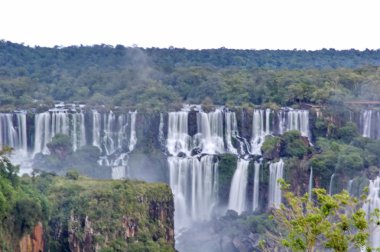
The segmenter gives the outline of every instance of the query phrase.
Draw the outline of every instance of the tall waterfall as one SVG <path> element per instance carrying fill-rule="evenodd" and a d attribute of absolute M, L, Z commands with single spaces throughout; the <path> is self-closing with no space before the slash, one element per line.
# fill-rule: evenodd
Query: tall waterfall
<path fill-rule="evenodd" d="M 271 133 L 270 128 L 270 116 L 271 110 L 269 109 L 265 109 L 267 110 L 254 110 L 253 115 L 252 131 L 251 146 L 251 153 L 255 155 L 260 155 L 261 153 L 261 147 L 263 143 L 265 140 L 265 136 L 269 135 Z"/>
<path fill-rule="evenodd" d="M 297 110 L 289 109 L 289 108 L 285 110 L 281 110 L 278 115 L 279 117 L 279 133 L 282 134 L 288 131 L 292 130 L 296 130 L 300 131 L 301 135 L 309 138 L 310 140 L 309 119 L 309 111 L 307 110 Z"/>
<path fill-rule="evenodd" d="M 380 210 L 380 177 L 378 177 L 374 180 L 371 180 L 369 186 L 369 193 L 367 198 L 367 202 L 364 203 L 363 208 L 367 215 L 367 219 L 369 219 L 371 214 L 372 213 L 373 213 L 376 208 Z M 373 231 L 371 232 L 369 240 L 370 243 L 373 248 L 380 248 L 380 227 L 376 225 L 372 224 Z"/>
<path fill-rule="evenodd" d="M 271 163 L 269 167 L 270 171 L 269 186 L 268 207 L 270 207 L 279 208 L 279 207 L 281 203 L 281 198 L 282 196 L 280 184 L 279 185 L 278 180 L 283 178 L 284 161 L 281 158 L 280 161 L 275 163 Z"/>
<path fill-rule="evenodd" d="M 360 116 L 360 124 L 361 128 L 362 136 L 374 139 L 380 139 L 380 111 L 366 110 L 362 110 Z"/>
<path fill-rule="evenodd" d="M 175 225 L 176 229 L 186 228 L 194 222 L 210 220 L 213 208 L 217 201 L 217 178 L 218 174 L 217 169 L 217 164 L 213 160 L 213 156 L 207 155 L 200 158 L 191 158 L 169 157 L 168 158 L 170 177 L 170 185 L 174 194 L 175 212 Z"/>
<path fill-rule="evenodd" d="M 175 213 L 175 229 L 177 234 L 181 229 L 189 227 L 196 222 L 202 222 L 210 219 L 213 209 L 217 202 L 218 163 L 214 160 L 214 156 L 210 154 L 224 150 L 223 133 L 223 114 L 219 111 L 210 113 L 198 112 L 197 117 L 198 132 L 193 138 L 189 135 L 188 128 L 188 111 L 181 111 L 177 112 L 170 112 L 168 116 L 168 132 L 166 144 L 167 149 L 170 156 L 168 157 L 170 184 L 174 195 Z M 192 156 L 192 152 L 193 148 L 200 148 L 202 155 Z"/>
<path fill-rule="evenodd" d="M 255 169 L 254 170 L 254 175 L 253 192 L 253 204 L 252 211 L 257 211 L 259 207 L 259 182 L 260 168 L 261 164 L 259 162 L 255 162 L 254 165 Z"/>
<path fill-rule="evenodd" d="M 248 171 L 249 160 L 239 159 L 237 163 L 237 167 L 233 176 L 233 177 L 230 189 L 229 198 L 228 209 L 230 209 L 234 210 L 239 214 L 246 210 L 247 194 Z"/>

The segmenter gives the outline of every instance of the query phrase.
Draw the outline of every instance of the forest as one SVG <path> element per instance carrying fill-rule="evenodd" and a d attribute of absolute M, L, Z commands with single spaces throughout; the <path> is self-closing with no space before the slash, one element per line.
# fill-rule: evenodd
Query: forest
<path fill-rule="evenodd" d="M 333 49 L 325 49 L 318 51 L 229 50 L 224 48 L 208 50 L 190 50 L 174 48 L 163 49 L 100 45 L 46 48 L 42 47 L 30 47 L 5 41 L 0 41 L 0 104 L 3 110 L 9 110 L 37 106 L 41 104 L 50 104 L 57 101 L 83 103 L 94 105 L 119 106 L 131 109 L 160 111 L 171 110 L 179 107 L 184 103 L 196 104 L 205 103 L 234 106 L 247 106 L 267 104 L 276 104 L 280 106 L 289 106 L 310 103 L 321 105 L 356 100 L 379 100 L 379 82 L 380 50 L 359 51 L 355 50 L 338 51 Z"/>

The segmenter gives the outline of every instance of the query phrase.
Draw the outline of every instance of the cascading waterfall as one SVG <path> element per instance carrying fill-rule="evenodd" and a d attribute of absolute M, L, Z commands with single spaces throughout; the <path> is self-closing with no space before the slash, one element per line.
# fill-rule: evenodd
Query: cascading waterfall
<path fill-rule="evenodd" d="M 259 179 L 261 163 L 257 162 L 255 162 L 254 165 L 254 175 L 253 192 L 253 204 L 252 211 L 254 212 L 258 210 L 259 206 Z"/>
<path fill-rule="evenodd" d="M 261 153 L 261 147 L 263 143 L 265 140 L 265 136 L 269 135 L 271 133 L 270 130 L 270 116 L 271 110 L 269 109 L 265 109 L 267 110 L 254 110 L 253 115 L 252 131 L 251 146 L 251 154 L 258 155 L 262 154 Z"/>
<path fill-rule="evenodd" d="M 248 175 L 248 170 L 249 160 L 239 159 L 237 163 L 237 167 L 233 176 L 231 185 L 230 189 L 229 198 L 228 209 L 234 210 L 239 214 L 246 210 L 246 204 L 247 200 L 246 193 L 247 195 Z"/>
<path fill-rule="evenodd" d="M 180 111 L 178 112 L 169 112 L 168 132 L 167 143 L 167 150 L 171 155 L 176 156 L 180 153 L 184 153 L 189 157 L 192 145 L 192 140 L 188 133 L 188 111 Z"/>
<path fill-rule="evenodd" d="M 309 111 L 307 110 L 296 110 L 288 108 L 285 110 L 281 110 L 278 115 L 279 117 L 279 133 L 282 134 L 286 132 L 286 131 L 295 130 L 300 131 L 301 135 L 306 137 L 310 139 L 309 120 Z"/>
<path fill-rule="evenodd" d="M 375 178 L 377 179 L 371 180 L 370 179 L 369 189 L 369 193 L 366 201 L 363 206 L 364 211 L 366 212 L 367 217 L 368 221 L 370 217 L 373 212 L 377 209 L 375 208 L 380 209 L 380 177 Z M 373 230 L 372 231 L 370 235 L 369 242 L 373 249 L 374 248 L 380 248 L 380 228 L 379 226 L 372 223 L 371 225 Z"/>
<path fill-rule="evenodd" d="M 198 146 L 202 151 L 204 153 L 211 154 L 215 154 L 224 153 L 225 149 L 224 145 L 223 124 L 223 115 L 222 110 L 218 109 L 216 111 L 207 113 L 201 112 L 197 112 L 197 120 L 198 132 L 195 137 Z"/>
<path fill-rule="evenodd" d="M 269 185 L 268 206 L 269 207 L 279 208 L 281 203 L 281 198 L 282 196 L 280 184 L 279 185 L 278 180 L 283 178 L 284 161 L 281 158 L 280 161 L 275 163 L 270 163 L 269 167 L 270 171 Z"/>
<path fill-rule="evenodd" d="M 197 113 L 197 120 L 198 132 L 193 138 L 189 135 L 188 128 L 188 119 L 189 111 L 181 111 L 177 112 L 170 112 L 168 115 L 168 133 L 166 143 L 166 147 L 169 154 L 168 161 L 169 167 L 170 185 L 174 194 L 175 214 L 175 231 L 178 236 L 181 230 L 189 227 L 194 223 L 210 220 L 214 206 L 217 204 L 218 163 L 214 160 L 214 156 L 209 154 L 225 150 L 220 147 L 223 142 L 223 114 L 219 112 L 208 114 L 201 112 Z M 202 153 L 196 156 L 192 156 L 192 152 L 193 148 L 201 148 Z"/>
<path fill-rule="evenodd" d="M 170 185 L 174 194 L 175 208 L 175 223 L 176 229 L 186 228 L 194 222 L 209 220 L 211 218 L 212 210 L 217 201 L 217 178 L 218 174 L 217 169 L 217 163 L 215 163 L 212 155 L 205 155 L 199 159 L 195 158 L 168 157 L 169 170 L 170 174 Z"/>

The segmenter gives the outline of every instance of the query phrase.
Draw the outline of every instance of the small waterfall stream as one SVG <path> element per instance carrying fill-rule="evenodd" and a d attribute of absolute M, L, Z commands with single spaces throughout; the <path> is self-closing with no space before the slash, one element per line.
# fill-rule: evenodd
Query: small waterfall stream
<path fill-rule="evenodd" d="M 255 162 L 254 165 L 254 175 L 253 192 L 253 204 L 252 211 L 254 212 L 258 210 L 259 208 L 259 180 L 261 163 L 257 162 Z"/>
<path fill-rule="evenodd" d="M 284 163 L 282 159 L 279 159 L 281 160 L 275 163 L 271 163 L 269 166 L 270 171 L 269 186 L 268 201 L 268 205 L 269 209 L 270 207 L 279 208 L 281 201 L 282 194 L 280 184 L 278 183 L 278 179 L 282 179 L 283 175 Z"/>

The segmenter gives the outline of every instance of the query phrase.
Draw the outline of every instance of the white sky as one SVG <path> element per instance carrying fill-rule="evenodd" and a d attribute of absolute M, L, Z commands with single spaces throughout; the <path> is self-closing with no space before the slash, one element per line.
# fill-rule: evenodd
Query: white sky
<path fill-rule="evenodd" d="M 349 49 L 380 49 L 380 0 L 374 0 L 218 0 L 70 0 L 0 0 L 0 39 L 7 40 L 28 45 L 55 46 L 106 44 L 112 45 L 121 44 L 128 46 L 137 45 L 143 47 L 150 47 L 209 48 L 278 49 L 307 49 L 312 50 L 324 48 Z"/>

